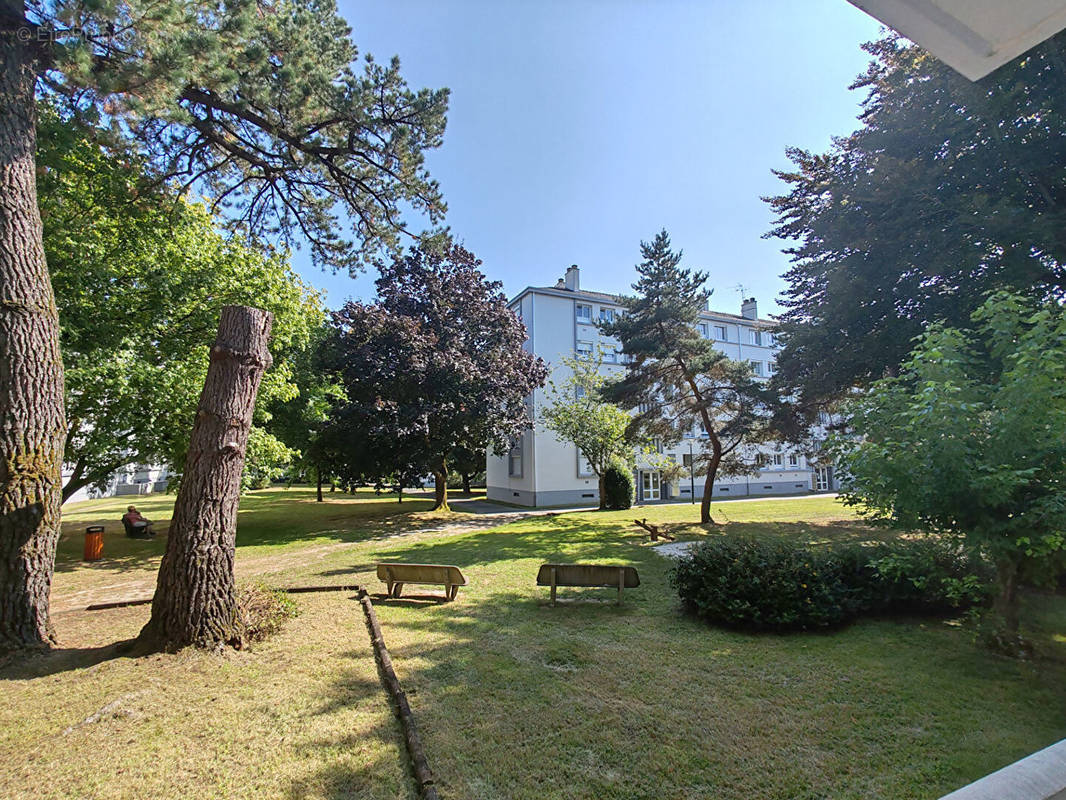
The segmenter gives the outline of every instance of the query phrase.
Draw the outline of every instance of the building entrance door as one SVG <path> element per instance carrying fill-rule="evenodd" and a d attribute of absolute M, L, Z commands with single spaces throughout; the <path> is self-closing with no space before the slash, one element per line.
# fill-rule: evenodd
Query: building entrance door
<path fill-rule="evenodd" d="M 814 477 L 814 484 L 815 491 L 825 492 L 831 490 L 832 486 L 832 466 L 819 466 L 815 468 Z"/>
<path fill-rule="evenodd" d="M 660 471 L 642 471 L 642 494 L 644 502 L 653 501 L 661 500 Z"/>

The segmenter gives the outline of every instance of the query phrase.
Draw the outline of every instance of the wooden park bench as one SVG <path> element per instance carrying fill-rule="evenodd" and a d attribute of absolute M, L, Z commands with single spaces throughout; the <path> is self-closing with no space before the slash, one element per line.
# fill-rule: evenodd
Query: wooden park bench
<path fill-rule="evenodd" d="M 537 578 L 537 586 L 551 586 L 551 604 L 555 606 L 557 586 L 578 587 L 617 587 L 618 591 L 617 603 L 621 604 L 623 588 L 634 588 L 640 585 L 639 577 L 635 568 L 630 566 L 622 566 L 587 564 L 545 564 L 540 567 Z"/>
<path fill-rule="evenodd" d="M 406 583 L 425 585 L 444 585 L 445 600 L 454 600 L 460 586 L 464 586 L 468 583 L 458 567 L 449 565 L 393 563 L 378 563 L 376 567 L 378 578 L 386 583 L 389 597 L 400 598 L 403 587 Z"/>

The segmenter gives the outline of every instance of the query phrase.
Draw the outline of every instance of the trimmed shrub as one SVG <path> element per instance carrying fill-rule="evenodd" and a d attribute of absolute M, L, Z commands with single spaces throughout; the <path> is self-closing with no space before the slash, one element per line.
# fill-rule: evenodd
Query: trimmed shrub
<path fill-rule="evenodd" d="M 615 510 L 629 509 L 632 505 L 635 487 L 632 473 L 621 463 L 611 463 L 604 474 L 604 484 L 605 508 Z"/>
<path fill-rule="evenodd" d="M 941 613 L 987 602 L 991 580 L 990 568 L 982 561 L 968 556 L 953 542 L 927 538 L 869 545 L 853 544 L 822 548 L 798 547 L 790 543 L 735 536 L 724 536 L 701 543 L 676 565 L 670 578 L 686 608 L 708 621 L 749 630 L 807 630 L 838 626 L 864 615 Z"/>

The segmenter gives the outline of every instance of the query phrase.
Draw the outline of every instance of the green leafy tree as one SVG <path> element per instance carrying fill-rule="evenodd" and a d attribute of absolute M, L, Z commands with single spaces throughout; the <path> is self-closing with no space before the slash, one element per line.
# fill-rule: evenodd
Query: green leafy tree
<path fill-rule="evenodd" d="M 363 255 L 399 245 L 402 208 L 414 208 L 437 222 L 445 210 L 438 187 L 424 168 L 424 152 L 442 143 L 448 92 L 408 89 L 395 59 L 386 67 L 368 59 L 360 69 L 348 27 L 330 0 L 249 0 L 150 2 L 139 0 L 0 0 L 0 194 L 0 370 L 8 379 L 0 383 L 0 405 L 7 413 L 0 434 L 0 592 L 0 643 L 11 646 L 40 645 L 54 640 L 47 605 L 60 519 L 62 464 L 67 430 L 58 315 L 46 265 L 35 175 L 37 94 L 47 94 L 84 118 L 104 120 L 110 131 L 102 146 L 135 147 L 157 181 L 195 190 L 249 232 L 308 244 L 315 262 L 353 268 Z M 340 222 L 351 219 L 350 235 Z"/>
<path fill-rule="evenodd" d="M 271 406 L 296 399 L 298 371 L 310 372 L 306 362 L 313 332 L 325 321 L 318 294 L 301 282 L 280 253 L 263 254 L 238 238 L 225 238 L 215 228 L 214 219 L 203 209 L 150 186 L 138 159 L 119 159 L 96 146 L 92 129 L 60 116 L 50 105 L 41 112 L 38 160 L 45 247 L 61 323 L 68 428 L 65 443 L 65 461 L 72 469 L 63 489 L 64 501 L 82 487 L 102 484 L 123 464 L 165 462 L 180 470 L 208 360 L 206 356 L 220 305 L 253 303 L 274 313 L 274 367 L 264 375 L 248 452 L 245 484 L 267 480 L 295 453 L 271 432 L 274 420 Z"/>
<path fill-rule="evenodd" d="M 601 370 L 603 361 L 600 353 L 596 359 L 564 358 L 559 364 L 570 372 L 558 386 L 554 381 L 549 384 L 548 401 L 541 411 L 541 418 L 544 425 L 561 439 L 575 445 L 598 479 L 599 506 L 601 510 L 607 507 L 607 496 L 604 483 L 607 470 L 613 460 L 632 465 L 636 442 L 629 437 L 630 416 L 615 405 L 601 399 L 608 380 Z"/>
<path fill-rule="evenodd" d="M 707 440 L 695 461 L 705 480 L 700 522 L 711 523 L 710 505 L 715 477 L 748 474 L 757 470 L 758 462 L 747 447 L 767 438 L 774 397 L 756 379 L 749 364 L 731 360 L 698 334 L 697 325 L 700 311 L 705 307 L 709 292 L 703 288 L 707 274 L 679 267 L 683 253 L 671 251 L 668 233 L 664 229 L 649 243 L 641 242 L 642 262 L 635 267 L 640 278 L 633 286 L 637 296 L 623 298 L 625 314 L 602 326 L 605 333 L 617 337 L 629 359 L 625 376 L 605 387 L 604 398 L 636 413 L 630 422 L 630 436 L 645 439 L 659 438 L 664 444 L 675 443 L 699 424 L 707 433 Z"/>
<path fill-rule="evenodd" d="M 971 547 L 987 554 L 997 565 L 999 590 L 996 608 L 1009 636 L 1018 637 L 1018 585 L 1021 575 L 1064 547 L 1066 520 L 1066 312 L 1060 304 L 1039 302 L 1001 292 L 988 300 L 974 314 L 967 330 L 935 323 L 923 335 L 898 375 L 875 382 L 863 397 L 851 403 L 848 416 L 853 435 L 837 437 L 834 448 L 847 475 L 846 500 L 901 528 L 926 530 L 959 537 Z"/>
<path fill-rule="evenodd" d="M 500 283 L 487 281 L 479 269 L 480 261 L 466 249 L 439 237 L 425 241 L 381 268 L 375 304 L 350 302 L 333 315 L 334 333 L 326 347 L 327 360 L 345 390 L 345 399 L 330 416 L 331 450 L 349 475 L 372 476 L 433 474 L 436 481 L 435 508 L 447 509 L 448 457 L 456 447 L 483 442 L 495 452 L 503 453 L 508 443 L 532 425 L 525 398 L 545 381 L 545 364 L 524 349 L 526 334 L 522 323 L 508 307 Z"/>
<path fill-rule="evenodd" d="M 1063 171 L 1061 142 L 1066 124 L 1066 34 L 1060 34 L 978 82 L 971 82 L 907 41 L 891 36 L 864 46 L 874 60 L 851 88 L 866 92 L 859 130 L 835 140 L 825 154 L 790 148 L 791 168 L 775 173 L 787 184 L 788 194 L 767 198 L 778 219 L 768 235 L 786 240 L 791 260 L 779 337 L 783 347 L 777 358 L 777 380 L 809 409 L 898 370 L 908 358 L 913 338 L 936 319 L 963 328 L 991 290 L 1006 289 L 1036 297 L 1061 296 L 1066 287 L 1066 175 Z"/>
<path fill-rule="evenodd" d="M 487 446 L 485 442 L 475 442 L 462 443 L 453 448 L 448 458 L 448 462 L 454 472 L 459 476 L 464 494 L 471 494 L 471 481 L 476 476 L 483 476 L 486 468 L 486 454 Z"/>

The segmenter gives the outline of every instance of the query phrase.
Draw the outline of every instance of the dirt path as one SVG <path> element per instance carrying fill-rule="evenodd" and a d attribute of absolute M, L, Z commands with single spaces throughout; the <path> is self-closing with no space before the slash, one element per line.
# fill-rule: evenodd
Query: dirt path
<path fill-rule="evenodd" d="M 88 588 L 66 592 L 53 586 L 51 598 L 51 613 L 85 609 L 86 605 L 150 597 L 154 591 L 158 567 L 158 559 L 135 574 Z M 312 546 L 289 548 L 275 554 L 254 555 L 242 558 L 238 548 L 235 569 L 238 579 L 302 568 L 323 560 L 338 551 L 364 542 L 331 542 Z M 535 510 L 525 511 L 517 510 L 513 512 L 494 511 L 471 514 L 465 518 L 375 537 L 373 541 L 386 541 L 398 538 L 429 534 L 442 534 L 451 535 L 490 529 L 529 517 L 551 515 L 558 512 Z"/>

